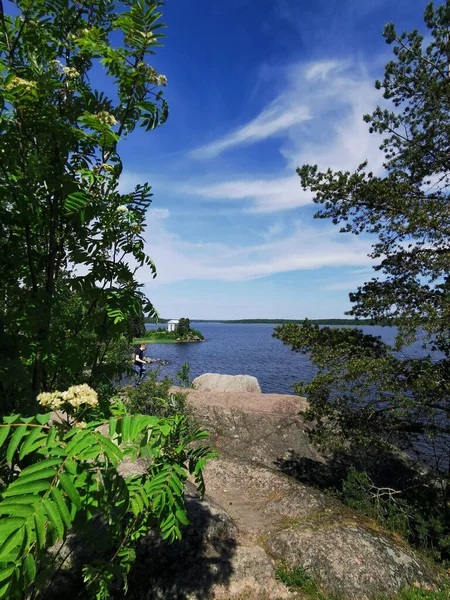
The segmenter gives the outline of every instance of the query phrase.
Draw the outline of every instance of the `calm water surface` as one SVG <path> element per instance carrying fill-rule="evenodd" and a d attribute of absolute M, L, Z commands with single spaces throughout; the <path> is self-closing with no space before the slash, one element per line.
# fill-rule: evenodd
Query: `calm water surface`
<path fill-rule="evenodd" d="M 234 375 L 239 374 L 253 375 L 257 378 L 264 393 L 293 393 L 292 385 L 300 381 L 309 382 L 314 376 L 316 371 L 306 356 L 293 352 L 280 341 L 272 337 L 275 325 L 267 324 L 245 324 L 197 323 L 193 322 L 192 326 L 202 332 L 207 341 L 203 343 L 179 344 L 152 344 L 147 346 L 146 355 L 155 358 L 166 360 L 170 363 L 160 369 L 162 374 L 170 374 L 174 377 L 182 364 L 188 362 L 191 366 L 191 379 L 208 372 Z M 366 333 L 379 336 L 387 343 L 392 344 L 396 333 L 395 327 L 364 326 L 360 328 Z M 421 343 L 418 342 L 409 348 L 405 355 L 415 356 L 423 353 Z M 155 329 L 157 325 L 148 324 L 146 329 Z"/>

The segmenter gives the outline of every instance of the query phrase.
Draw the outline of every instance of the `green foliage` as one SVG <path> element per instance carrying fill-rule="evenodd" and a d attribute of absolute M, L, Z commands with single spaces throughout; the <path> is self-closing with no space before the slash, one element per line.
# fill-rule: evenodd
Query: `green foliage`
<path fill-rule="evenodd" d="M 169 331 L 163 328 L 159 328 L 155 330 L 147 330 L 143 336 L 137 339 L 140 341 L 147 341 L 155 343 L 164 343 L 164 341 L 171 341 L 176 342 L 177 340 L 181 340 L 185 342 L 194 341 L 199 341 L 194 339 L 196 336 L 200 340 L 204 340 L 203 334 L 198 330 L 190 328 L 182 334 L 178 328 L 174 331 Z"/>
<path fill-rule="evenodd" d="M 176 330 L 177 331 L 179 336 L 182 337 L 186 336 L 189 332 L 190 328 L 190 319 L 188 318 L 180 318 Z"/>
<path fill-rule="evenodd" d="M 147 131 L 164 123 L 168 113 L 161 89 L 167 82 L 147 61 L 161 43 L 161 3 L 155 0 L 65 2 L 58 0 L 16 3 L 13 15 L 3 14 L 0 23 L 0 94 L 2 99 L 0 117 L 0 393 L 4 399 L 3 410 L 31 401 L 39 392 L 79 382 L 88 370 L 91 384 L 103 376 L 102 368 L 112 343 L 122 335 L 131 338 L 130 325 L 144 313 L 157 314 L 143 294 L 135 277 L 136 267 L 145 266 L 156 276 L 155 266 L 144 250 L 145 217 L 153 196 L 147 182 L 122 195 L 117 188 L 123 165 L 117 147 L 139 124 Z M 94 65 L 109 78 L 104 91 L 93 86 L 99 79 L 91 76 Z"/>
<path fill-rule="evenodd" d="M 300 566 L 289 566 L 284 563 L 280 563 L 277 567 L 275 573 L 277 579 L 286 585 L 290 591 L 300 593 L 302 598 L 306 600 L 337 600 L 337 597 L 327 592 Z M 439 590 L 415 586 L 403 589 L 399 594 L 395 596 L 395 600 L 448 600 L 450 589 L 448 582 L 444 580 L 439 587 Z M 388 600 L 387 596 L 383 594 L 375 597 L 374 600 Z M 390 594 L 389 599 L 394 600 Z"/>
<path fill-rule="evenodd" d="M 448 585 L 444 583 L 441 588 L 441 590 L 431 590 L 418 587 L 414 587 L 406 589 L 399 594 L 396 598 L 396 600 L 447 600 L 450 595 L 450 589 Z"/>
<path fill-rule="evenodd" d="M 143 314 L 158 315 L 135 279 L 138 268 L 145 267 L 156 277 L 155 264 L 145 252 L 145 218 L 153 195 L 147 182 L 124 194 L 118 191 L 122 164 L 117 148 L 139 124 L 147 131 L 165 123 L 169 111 L 160 89 L 168 82 L 147 61 L 161 43 L 161 2 L 154 0 L 87 0 L 81 3 L 59 0 L 17 1 L 10 16 L 0 3 L 0 390 L 2 414 L 15 410 L 0 423 L 0 598 L 45 597 L 66 558 L 47 550 L 57 542 L 84 540 L 95 546 L 94 560 L 85 561 L 83 597 L 108 598 L 112 588 L 126 592 L 127 576 L 134 559 L 136 542 L 153 528 L 168 542 L 181 538 L 181 527 L 188 524 L 183 497 L 184 483 L 190 473 L 202 495 L 204 488 L 202 470 L 212 451 L 203 443 L 208 435 L 180 414 L 181 398 L 176 406 L 165 399 L 164 417 L 129 413 L 120 400 L 110 401 L 118 377 L 130 368 L 129 344 L 133 336 L 143 333 Z M 142 459 L 148 467 L 142 474 L 127 475 L 121 463 Z M 105 90 L 94 88 L 93 67 L 104 70 Z M 56 420 L 37 412 L 36 395 L 41 406 L 60 413 Z"/>
<path fill-rule="evenodd" d="M 106 422 L 75 407 L 73 418 L 54 423 L 50 421 L 50 413 L 27 418 L 17 415 L 4 418 L 0 430 L 0 444 L 5 450 L 9 467 L 2 480 L 0 508 L 0 598 L 20 598 L 25 591 L 35 590 L 36 580 L 47 581 L 43 574 L 45 550 L 58 541 L 65 541 L 70 530 L 88 530 L 94 519 L 103 519 L 108 529 L 108 545 L 97 553 L 95 564 L 86 564 L 83 572 L 89 597 L 108 598 L 111 585 L 126 585 L 126 577 L 133 563 L 135 542 L 156 526 L 165 540 L 172 541 L 181 537 L 181 527 L 188 524 L 183 497 L 184 483 L 189 472 L 194 478 L 201 494 L 205 490 L 201 471 L 212 452 L 202 443 L 208 435 L 197 427 L 187 430 L 185 418 L 179 415 L 164 419 L 158 417 L 129 414 L 121 402 L 117 401 L 111 405 L 112 416 Z M 144 474 L 122 475 L 118 467 L 125 458 L 134 461 L 140 457 L 149 465 Z M 78 397 L 72 393 L 72 404 L 77 405 Z M 108 428 L 108 434 L 99 432 L 99 427 Z"/>
<path fill-rule="evenodd" d="M 130 328 L 130 337 L 135 338 L 140 338 L 145 336 L 146 332 L 145 325 L 144 316 L 142 313 L 139 315 L 131 317 L 129 322 Z"/>
<path fill-rule="evenodd" d="M 350 295 L 353 307 L 349 314 L 398 327 L 395 347 L 391 348 L 378 339 L 353 329 L 333 330 L 316 326 L 307 321 L 276 328 L 274 335 L 297 351 L 306 353 L 317 368 L 317 375 L 309 384 L 296 388 L 307 396 L 311 408 L 305 416 L 316 424 L 312 433 L 315 440 L 330 446 L 348 448 L 350 444 L 376 447 L 390 441 L 427 462 L 431 479 L 426 488 L 415 490 L 420 502 L 413 502 L 414 515 L 407 523 L 423 521 L 422 536 L 433 549 L 439 530 L 444 543 L 442 555 L 449 558 L 448 536 L 450 529 L 450 491 L 448 463 L 450 398 L 450 230 L 448 149 L 450 130 L 450 114 L 447 108 L 450 86 L 448 74 L 448 29 L 450 22 L 450 0 L 446 0 L 437 9 L 431 2 L 426 8 L 425 21 L 428 31 L 425 37 L 416 30 L 398 35 L 393 24 L 387 24 L 384 34 L 387 43 L 393 46 L 393 59 L 386 64 L 384 80 L 375 83 L 392 109 L 378 107 L 372 114 L 364 117 L 372 133 L 382 135 L 381 149 L 384 153 L 384 176 L 375 176 L 364 161 L 353 173 L 328 170 L 321 173 L 317 166 L 305 165 L 298 169 L 303 188 L 311 191 L 320 208 L 315 216 L 341 225 L 341 233 L 358 235 L 368 233 L 375 236 L 371 256 L 377 263 L 374 269 L 378 275 Z M 401 351 L 417 337 L 423 341 L 423 358 L 406 358 Z M 380 503 L 377 510 L 388 510 L 386 503 Z M 438 350 L 440 354 L 432 356 L 430 350 Z"/>
<path fill-rule="evenodd" d="M 121 394 L 123 395 L 125 404 L 131 413 L 135 413 L 165 417 L 169 417 L 177 415 L 183 415 L 187 417 L 189 424 L 191 415 L 186 403 L 185 394 L 181 393 L 171 393 L 170 388 L 174 385 L 172 380 L 168 375 L 159 380 L 159 369 L 147 371 L 146 376 L 138 386 L 127 386 L 121 389 Z"/>
<path fill-rule="evenodd" d="M 375 84 L 394 105 L 394 111 L 377 108 L 373 114 L 365 117 L 373 132 L 383 135 L 386 176 L 376 177 L 362 164 L 355 173 L 326 171 L 321 174 L 316 166 L 305 165 L 298 170 L 304 188 L 313 191 L 315 202 L 323 206 L 315 216 L 343 224 L 341 232 L 357 234 L 368 232 L 377 236 L 371 256 L 379 262 L 375 269 L 381 276 L 366 283 L 349 297 L 355 303 L 350 314 L 398 326 L 396 349 L 400 350 L 419 334 L 427 350 L 434 349 L 441 352 L 439 361 L 430 357 L 404 360 L 381 348 L 379 342 L 369 338 L 364 342 L 350 331 L 343 331 L 339 340 L 330 333 L 303 326 L 297 330 L 278 329 L 276 335 L 289 344 L 293 340 L 297 349 L 307 350 L 320 369 L 319 377 L 309 389 L 309 397 L 314 411 L 317 403 L 321 417 L 326 411 L 324 401 L 328 394 L 331 415 L 341 408 L 347 416 L 339 422 L 344 434 L 352 435 L 352 431 L 374 438 L 393 431 L 415 443 L 413 437 L 447 438 L 450 390 L 450 310 L 449 295 L 450 247 L 450 223 L 447 150 L 443 140 L 450 132 L 449 114 L 445 107 L 450 89 L 450 81 L 447 76 L 447 33 L 450 15 L 450 4 L 448 0 L 436 9 L 429 3 L 425 13 L 425 22 L 429 30 L 427 44 L 417 30 L 399 35 L 392 24 L 386 26 L 384 36 L 394 51 L 394 59 L 386 65 L 384 80 Z M 330 351 L 318 349 L 318 341 L 330 339 Z M 349 416 L 359 402 L 362 412 L 356 420 Z"/>
<path fill-rule="evenodd" d="M 177 373 L 177 375 L 178 381 L 181 387 L 189 388 L 192 387 L 192 383 L 190 377 L 190 364 L 188 363 L 183 363 L 180 369 Z"/>
<path fill-rule="evenodd" d="M 283 563 L 277 567 L 275 573 L 277 580 L 283 582 L 292 592 L 300 591 L 304 597 L 313 600 L 332 600 L 330 596 L 320 589 L 320 587 L 302 567 L 298 566 L 290 567 Z"/>
<path fill-rule="evenodd" d="M 187 338 L 191 337 L 191 338 L 196 336 L 201 339 L 199 340 L 203 340 L 205 339 L 203 335 L 199 330 L 192 328 L 190 328 L 188 334 Z"/>
<path fill-rule="evenodd" d="M 148 330 L 142 338 L 142 339 L 146 340 L 169 339 L 176 340 L 179 336 L 176 331 L 168 331 L 167 329 L 159 328 L 156 330 Z"/>
<path fill-rule="evenodd" d="M 440 501 L 438 489 L 429 489 L 417 486 L 412 493 L 388 487 L 377 487 L 367 473 L 359 471 L 351 466 L 347 476 L 342 483 L 342 490 L 333 492 L 340 500 L 352 508 L 366 515 L 375 519 L 385 528 L 398 533 L 410 543 L 427 551 L 430 556 L 437 561 L 448 565 L 450 544 L 450 528 L 446 519 L 445 509 Z"/>

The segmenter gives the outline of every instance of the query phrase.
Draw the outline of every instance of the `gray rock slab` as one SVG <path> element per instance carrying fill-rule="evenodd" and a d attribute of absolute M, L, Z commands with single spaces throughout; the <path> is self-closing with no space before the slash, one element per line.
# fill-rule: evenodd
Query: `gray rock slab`
<path fill-rule="evenodd" d="M 206 373 L 193 380 L 193 384 L 195 388 L 201 391 L 230 392 L 252 392 L 261 393 L 261 389 L 256 377 L 245 375 L 226 375 L 214 373 Z"/>

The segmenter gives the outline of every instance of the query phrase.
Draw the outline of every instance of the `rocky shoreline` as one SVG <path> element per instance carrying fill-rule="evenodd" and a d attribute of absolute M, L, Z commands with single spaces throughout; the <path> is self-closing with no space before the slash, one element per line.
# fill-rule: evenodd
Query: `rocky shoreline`
<path fill-rule="evenodd" d="M 306 425 L 298 413 L 308 405 L 304 398 L 280 394 L 265 394 L 255 390 L 255 377 L 208 374 L 194 381 L 195 390 L 176 389 L 187 393 L 187 401 L 195 417 L 211 434 L 212 445 L 219 451 L 219 458 L 211 461 L 205 469 L 206 497 L 201 501 L 190 487 L 186 496 L 191 525 L 185 530 L 183 540 L 175 546 L 165 547 L 153 535 L 141 545 L 130 579 L 130 597 L 136 599 L 168 598 L 234 600 L 268 600 L 304 597 L 289 590 L 275 575 L 279 565 L 302 568 L 313 577 L 321 589 L 346 600 L 367 600 L 375 598 L 392 599 L 404 587 L 413 586 L 434 587 L 439 581 L 439 572 L 404 542 L 383 529 L 375 522 L 354 512 L 334 498 L 307 484 L 308 472 L 326 472 L 335 467 L 328 457 L 321 454 L 309 442 Z M 124 468 L 133 469 L 136 465 L 127 464 Z"/>

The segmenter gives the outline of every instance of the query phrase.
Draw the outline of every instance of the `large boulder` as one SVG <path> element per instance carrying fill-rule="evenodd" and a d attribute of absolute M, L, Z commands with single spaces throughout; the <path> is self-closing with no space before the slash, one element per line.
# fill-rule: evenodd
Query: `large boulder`
<path fill-rule="evenodd" d="M 332 497 L 267 467 L 227 458 L 220 458 L 208 463 L 205 472 L 209 497 L 226 509 L 238 529 L 237 541 L 248 546 L 252 543 L 263 548 L 271 558 L 291 567 L 302 567 L 327 592 L 343 600 L 384 600 L 395 597 L 404 587 L 415 586 L 433 587 L 439 580 L 438 573 L 430 564 L 403 541 L 383 530 L 372 520 L 356 513 Z"/>
<path fill-rule="evenodd" d="M 437 574 L 425 560 L 404 543 L 383 531 L 373 522 L 349 511 L 343 506 L 340 511 L 320 511 L 305 518 L 285 524 L 285 528 L 267 537 L 266 548 L 272 557 L 278 558 L 291 567 L 300 566 L 329 593 L 348 600 L 367 600 L 396 597 L 403 587 L 424 587 L 430 589 L 438 582 Z"/>
<path fill-rule="evenodd" d="M 194 379 L 193 384 L 195 388 L 200 391 L 211 392 L 254 392 L 261 393 L 261 389 L 257 378 L 249 375 L 226 375 L 214 373 L 207 373 Z"/>

